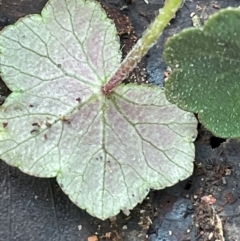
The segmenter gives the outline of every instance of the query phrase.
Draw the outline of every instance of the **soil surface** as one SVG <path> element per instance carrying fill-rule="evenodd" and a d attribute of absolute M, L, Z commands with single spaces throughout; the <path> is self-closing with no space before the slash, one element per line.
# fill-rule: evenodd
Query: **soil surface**
<path fill-rule="evenodd" d="M 236 140 L 226 140 L 214 137 L 199 124 L 199 134 L 195 143 L 196 147 L 196 157 L 194 173 L 190 178 L 172 187 L 157 191 L 152 190 L 144 201 L 131 211 L 128 215 L 121 213 L 113 219 L 104 221 L 97 219 L 75 206 L 61 190 L 55 179 L 47 179 L 32 177 L 20 172 L 17 168 L 10 167 L 0 160 L 0 241 L 24 241 L 28 240 L 41 241 L 78 241 L 108 240 L 115 241 L 183 241 L 187 240 L 196 241 L 215 240 L 240 241 L 240 143 Z M 157 43 L 149 52 L 128 80 L 141 83 L 146 81 L 163 86 L 166 68 L 162 55 L 163 45 L 167 38 L 185 28 L 194 25 L 191 16 L 193 12 L 198 16 L 202 24 L 208 19 L 209 15 L 229 6 L 238 7 L 240 2 L 236 0 L 222 0 L 216 1 L 202 0 L 198 1 L 186 0 L 182 7 Z M 163 5 L 163 0 L 130 0 L 126 1 L 120 0 L 104 0 L 102 4 L 112 19 L 119 23 L 117 27 L 123 49 L 123 58 Z M 48 0 L 0 0 L 0 28 L 16 22 L 19 18 L 28 14 L 39 13 Z M 1 80 L 0 85 L 0 101 L 3 102 L 9 91 Z"/>

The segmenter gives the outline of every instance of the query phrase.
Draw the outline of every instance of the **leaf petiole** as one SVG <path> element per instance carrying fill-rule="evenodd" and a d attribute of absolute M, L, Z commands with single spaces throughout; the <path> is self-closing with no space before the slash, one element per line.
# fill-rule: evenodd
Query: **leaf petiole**
<path fill-rule="evenodd" d="M 114 88 L 118 85 L 122 83 L 122 82 L 129 74 L 141 60 L 151 47 L 155 44 L 157 40 L 161 35 L 164 29 L 168 24 L 172 18 L 174 18 L 175 14 L 182 4 L 184 0 L 166 0 L 165 4 L 163 8 L 159 10 L 159 13 L 155 19 L 146 31 L 142 37 L 136 44 L 123 61 L 118 69 L 115 73 L 110 79 L 102 88 L 102 92 L 106 95 L 112 92 Z"/>

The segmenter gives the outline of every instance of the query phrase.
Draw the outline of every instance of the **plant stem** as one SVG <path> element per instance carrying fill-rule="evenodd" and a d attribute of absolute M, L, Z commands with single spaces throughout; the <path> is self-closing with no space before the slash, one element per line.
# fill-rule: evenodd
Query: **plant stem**
<path fill-rule="evenodd" d="M 165 27 L 167 26 L 171 19 L 175 17 L 175 14 L 181 5 L 184 0 L 166 0 L 163 8 L 159 10 L 159 13 L 155 19 L 146 31 L 142 37 L 136 44 L 123 61 L 118 69 L 108 82 L 102 87 L 102 92 L 106 95 L 113 91 L 116 86 L 122 83 L 122 82 L 129 74 L 153 45 L 157 42 L 157 40 L 161 35 Z"/>

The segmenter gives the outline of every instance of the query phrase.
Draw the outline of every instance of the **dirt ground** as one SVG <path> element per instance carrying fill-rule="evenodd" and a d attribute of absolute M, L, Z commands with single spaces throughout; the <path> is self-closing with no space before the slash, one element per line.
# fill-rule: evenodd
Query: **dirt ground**
<path fill-rule="evenodd" d="M 10 240 L 24 241 L 28 240 L 41 241 L 51 240 L 56 241 L 87 241 L 89 237 L 96 235 L 98 240 L 125 241 L 196 241 L 215 240 L 240 241 L 240 140 L 226 140 L 214 137 L 199 124 L 199 133 L 196 142 L 196 157 L 194 173 L 190 178 L 171 187 L 163 190 L 151 191 L 145 200 L 130 212 L 128 216 L 122 213 L 110 220 L 102 221 L 91 216 L 84 211 L 75 206 L 61 190 L 54 179 L 35 178 L 22 173 L 18 169 L 10 167 L 0 160 L 0 241 Z M 184 4 L 155 46 L 150 51 L 131 76 L 130 81 L 142 82 L 146 81 L 163 86 L 164 74 L 166 67 L 162 55 L 163 45 L 167 38 L 185 28 L 193 25 L 191 16 L 193 12 L 198 16 L 202 24 L 207 20 L 209 16 L 223 8 L 231 6 L 236 7 L 240 6 L 240 0 L 221 0 L 217 1 L 203 0 L 198 1 L 192 0 L 186 0 Z M 163 5 L 163 0 L 104 0 L 102 3 L 112 19 L 119 19 L 118 31 L 123 49 L 123 57 L 127 53 Z M 47 0 L 0 0 L 0 28 L 13 23 L 27 14 L 40 13 Z M 3 102 L 9 91 L 4 84 L 0 81 L 0 101 Z"/>

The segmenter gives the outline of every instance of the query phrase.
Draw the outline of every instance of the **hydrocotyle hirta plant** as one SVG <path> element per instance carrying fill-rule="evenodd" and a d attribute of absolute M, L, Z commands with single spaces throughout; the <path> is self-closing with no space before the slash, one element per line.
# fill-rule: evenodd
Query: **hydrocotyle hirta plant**
<path fill-rule="evenodd" d="M 195 151 L 193 142 L 196 136 L 197 121 L 192 113 L 185 112 L 166 100 L 164 90 L 158 87 L 144 85 L 138 86 L 133 84 L 116 86 L 121 82 L 118 78 L 123 78 L 128 74 L 125 68 L 129 70 L 135 66 L 131 61 L 136 55 L 138 59 L 148 50 L 139 46 L 135 55 L 131 54 L 121 65 L 121 54 L 116 29 L 98 3 L 90 0 L 50 0 L 39 15 L 30 15 L 19 20 L 16 24 L 6 27 L 0 34 L 0 69 L 2 78 L 12 92 L 0 108 L 0 156 L 2 160 L 28 174 L 40 177 L 56 177 L 61 188 L 74 203 L 96 217 L 103 219 L 116 215 L 121 209 L 130 209 L 143 200 L 148 193 L 150 188 L 159 189 L 172 185 L 192 174 Z M 168 20 L 160 24 L 165 26 L 173 14 L 170 3 L 182 1 L 168 0 L 165 11 L 170 11 Z M 124 64 L 128 61 L 131 63 L 129 67 Z M 151 47 L 151 39 L 146 46 Z M 175 5 L 176 12 L 179 5 Z"/>

